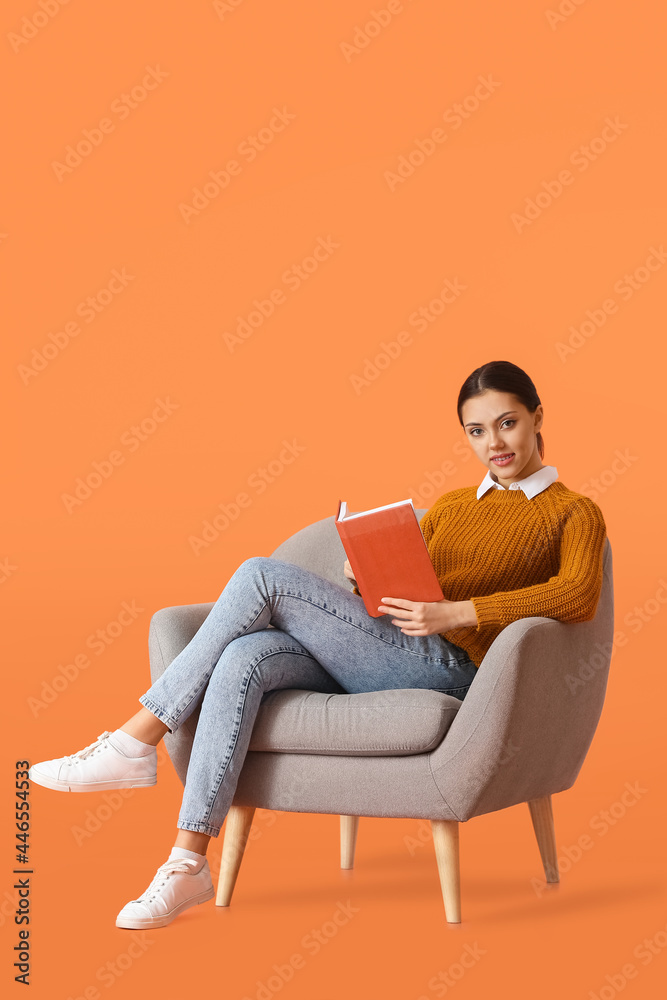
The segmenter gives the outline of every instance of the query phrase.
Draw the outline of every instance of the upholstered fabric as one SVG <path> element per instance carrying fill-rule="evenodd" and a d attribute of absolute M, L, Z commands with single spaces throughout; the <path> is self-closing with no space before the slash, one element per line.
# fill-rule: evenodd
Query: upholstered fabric
<path fill-rule="evenodd" d="M 384 756 L 406 755 L 429 752 L 441 742 L 462 703 L 458 699 L 437 691 L 422 689 L 396 689 L 354 694 L 333 694 L 293 689 L 266 692 L 260 705 L 248 750 L 333 755 Z"/>
<path fill-rule="evenodd" d="M 312 744 L 281 753 L 276 749 L 249 749 L 236 791 L 236 803 L 280 810 L 373 816 L 396 816 L 463 820 L 571 787 L 583 763 L 598 722 L 606 690 L 614 624 L 611 544 L 604 538 L 602 589 L 594 618 L 588 621 L 567 623 L 537 616 L 512 622 L 497 636 L 484 658 L 466 696 L 434 749 L 398 753 L 388 750 L 381 755 L 349 752 L 349 748 L 334 753 L 316 752 Z M 412 689 L 349 695 L 324 695 L 326 707 L 312 697 L 319 692 L 269 692 L 260 708 L 250 747 L 269 746 L 269 740 L 284 734 L 294 717 L 304 717 L 306 701 L 322 712 L 300 731 L 323 745 L 342 732 L 334 698 L 346 699 L 348 717 L 356 699 L 365 699 L 377 712 L 375 723 L 387 709 L 387 694 L 405 699 L 406 708 L 417 692 Z M 301 529 L 271 554 L 275 557 L 307 568 L 346 586 L 342 568 L 345 556 L 332 516 Z M 151 672 L 154 681 L 193 636 L 213 604 L 161 609 L 152 617 L 149 641 Z M 184 783 L 197 716 L 195 712 L 177 732 L 164 737 L 179 776 Z M 448 699 L 438 692 L 419 691 L 420 696 Z M 430 739 L 426 726 L 418 738 Z"/>

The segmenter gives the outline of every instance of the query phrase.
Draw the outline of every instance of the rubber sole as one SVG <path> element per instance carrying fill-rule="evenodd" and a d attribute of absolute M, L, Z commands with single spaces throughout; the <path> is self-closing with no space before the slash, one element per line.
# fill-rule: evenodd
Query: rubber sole
<path fill-rule="evenodd" d="M 144 918 L 125 918 L 120 923 L 120 915 L 116 920 L 116 926 L 127 929 L 133 929 L 137 930 L 155 928 L 166 926 L 185 910 L 190 908 L 195 905 L 200 905 L 209 900 L 215 896 L 215 888 L 213 887 L 196 897 L 192 897 L 184 901 L 172 910 L 156 919 Z"/>
<path fill-rule="evenodd" d="M 91 792 L 122 788 L 149 787 L 157 784 L 157 776 L 129 779 L 113 779 L 101 782 L 83 782 L 78 784 L 50 778 L 37 772 L 31 767 L 29 771 L 29 779 L 34 783 L 50 789 L 66 792 Z"/>

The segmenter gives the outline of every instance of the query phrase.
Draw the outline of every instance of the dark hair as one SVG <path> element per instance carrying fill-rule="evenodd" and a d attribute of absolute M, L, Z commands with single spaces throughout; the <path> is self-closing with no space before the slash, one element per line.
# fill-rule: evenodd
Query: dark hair
<path fill-rule="evenodd" d="M 534 384 L 526 372 L 509 361 L 491 361 L 474 370 L 464 382 L 459 393 L 457 408 L 459 421 L 463 428 L 462 411 L 463 404 L 469 399 L 481 395 L 488 389 L 512 394 L 524 405 L 529 412 L 533 413 L 541 402 Z M 541 460 L 544 454 L 544 444 L 541 432 L 537 432 L 537 445 Z"/>

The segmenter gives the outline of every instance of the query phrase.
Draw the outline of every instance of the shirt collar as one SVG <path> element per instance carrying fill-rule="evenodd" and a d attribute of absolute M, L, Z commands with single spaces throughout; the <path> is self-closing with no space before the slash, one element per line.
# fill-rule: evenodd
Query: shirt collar
<path fill-rule="evenodd" d="M 553 466 L 546 466 L 521 480 L 511 483 L 508 489 L 521 489 L 529 499 L 540 493 L 558 478 L 557 468 Z M 486 475 L 477 491 L 477 499 L 481 498 L 490 488 L 504 489 L 492 476 L 491 470 L 487 470 Z"/>

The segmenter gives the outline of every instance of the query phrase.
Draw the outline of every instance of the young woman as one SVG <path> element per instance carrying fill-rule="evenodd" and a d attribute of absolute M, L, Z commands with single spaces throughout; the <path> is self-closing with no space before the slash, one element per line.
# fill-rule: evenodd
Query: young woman
<path fill-rule="evenodd" d="M 143 707 L 115 731 L 106 731 L 81 752 L 32 765 L 29 776 L 35 783 L 60 791 L 94 791 L 156 784 L 156 747 L 166 732 L 174 732 L 199 707 L 199 712 L 173 850 L 142 895 L 124 905 L 115 925 L 134 929 L 164 926 L 185 909 L 213 898 L 214 890 L 206 857 L 210 837 L 217 837 L 233 797 L 263 693 L 277 688 L 296 688 L 334 693 L 428 687 L 463 699 L 494 638 L 512 621 L 534 615 L 575 622 L 593 618 L 602 587 L 602 553 L 606 530 L 602 513 L 594 502 L 559 482 L 555 466 L 543 465 L 542 407 L 533 382 L 523 370 L 507 361 L 491 361 L 472 372 L 460 390 L 456 412 L 468 443 L 487 472 L 480 484 L 445 492 L 422 517 L 421 526 L 445 598 L 433 603 L 414 602 L 398 594 L 384 597 L 379 619 L 367 614 L 347 560 L 343 570 L 355 587 L 352 592 L 307 570 L 270 557 L 251 557 L 238 567 L 194 638 L 139 700 Z"/>

